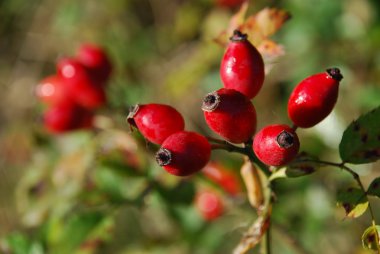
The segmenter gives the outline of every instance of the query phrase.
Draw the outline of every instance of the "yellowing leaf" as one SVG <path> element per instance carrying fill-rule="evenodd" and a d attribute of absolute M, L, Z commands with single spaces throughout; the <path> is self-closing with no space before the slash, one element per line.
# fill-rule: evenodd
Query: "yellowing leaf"
<path fill-rule="evenodd" d="M 272 8 L 265 8 L 259 12 L 255 15 L 249 16 L 241 28 L 242 32 L 248 34 L 248 37 L 253 44 L 258 46 L 263 40 L 276 33 L 289 18 L 290 18 L 290 14 L 286 11 L 280 9 Z"/>
<path fill-rule="evenodd" d="M 236 14 L 232 16 L 229 23 L 228 28 L 220 33 L 219 36 L 214 39 L 214 42 L 218 43 L 220 46 L 225 47 L 228 42 L 229 38 L 233 33 L 234 29 L 239 29 L 243 24 L 245 19 L 246 13 L 248 9 L 248 0 L 241 5 L 241 6 L 239 10 Z"/>
<path fill-rule="evenodd" d="M 228 28 L 222 32 L 214 41 L 218 43 L 219 45 L 224 46 L 228 43 L 228 39 L 232 34 L 233 30 L 238 29 L 243 32 L 247 34 L 249 39 L 253 45 L 258 46 L 265 40 L 266 40 L 278 31 L 286 21 L 290 19 L 290 14 L 286 11 L 280 9 L 274 8 L 265 8 L 256 14 L 250 16 L 244 21 L 245 16 L 248 8 L 248 4 L 246 1 L 241 7 L 237 13 L 231 18 Z"/>

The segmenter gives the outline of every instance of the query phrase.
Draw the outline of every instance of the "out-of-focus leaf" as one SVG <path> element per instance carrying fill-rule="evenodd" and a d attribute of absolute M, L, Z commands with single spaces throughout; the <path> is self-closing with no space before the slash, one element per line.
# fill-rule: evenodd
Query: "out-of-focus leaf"
<path fill-rule="evenodd" d="M 213 40 L 223 47 L 228 43 L 228 40 L 234 30 L 237 29 L 248 35 L 248 39 L 256 46 L 258 47 L 269 37 L 276 33 L 282 26 L 290 17 L 289 13 L 283 10 L 274 8 L 264 8 L 259 12 L 255 14 L 249 16 L 245 19 L 248 7 L 248 2 L 245 2 L 236 14 L 232 16 L 228 27 L 226 30 L 222 31 L 218 37 Z M 266 41 L 265 44 L 269 44 Z"/>
<path fill-rule="evenodd" d="M 257 169 L 253 163 L 248 160 L 246 160 L 240 170 L 242 178 L 243 178 L 247 191 L 248 199 L 252 207 L 258 209 L 263 205 L 264 201 L 264 195 L 262 190 L 263 186 L 260 175 L 259 176 L 260 172 Z"/>
<path fill-rule="evenodd" d="M 276 33 L 290 17 L 290 15 L 287 11 L 275 8 L 265 8 L 254 15 L 249 16 L 241 28 L 242 32 L 247 33 L 248 37 L 253 44 L 259 46 L 259 44 L 263 42 L 263 40 Z"/>
<path fill-rule="evenodd" d="M 99 212 L 94 211 L 80 214 L 70 217 L 63 227 L 62 232 L 59 239 L 53 246 L 49 246 L 49 250 L 53 253 L 60 254 L 74 253 L 96 229 L 103 221 L 105 215 Z"/>
<path fill-rule="evenodd" d="M 364 232 L 362 236 L 362 242 L 363 248 L 376 251 L 380 251 L 380 241 L 379 243 L 380 235 L 380 226 L 378 225 L 374 225 L 376 226 L 371 226 L 367 228 Z"/>
<path fill-rule="evenodd" d="M 261 214 L 247 231 L 243 237 L 239 244 L 234 250 L 233 254 L 243 254 L 247 252 L 247 251 L 251 249 L 259 243 L 267 230 L 270 224 L 270 217 L 271 211 L 270 209 L 263 213 Z"/>
<path fill-rule="evenodd" d="M 379 177 L 375 179 L 371 182 L 371 183 L 369 187 L 368 186 L 367 194 L 370 195 L 376 196 L 380 198 L 380 177 Z"/>
<path fill-rule="evenodd" d="M 349 188 L 346 190 L 342 191 L 338 193 L 337 198 L 338 202 L 338 206 L 340 206 L 344 208 L 346 215 L 346 217 L 351 218 L 356 218 L 360 216 L 367 210 L 368 206 L 368 200 L 365 194 L 361 189 L 355 188 Z"/>
<path fill-rule="evenodd" d="M 234 30 L 242 26 L 243 25 L 248 7 L 249 6 L 248 1 L 245 1 L 241 6 L 238 12 L 231 17 L 229 24 L 226 30 L 222 31 L 215 39 L 214 37 L 214 42 L 215 42 L 220 45 L 220 46 L 225 47 L 229 40 L 229 38 L 233 33 Z"/>
<path fill-rule="evenodd" d="M 155 188 L 161 196 L 163 198 L 169 203 L 176 204 L 191 204 L 194 198 L 196 192 L 194 182 L 190 181 L 180 181 L 177 185 L 172 188 L 168 188 L 158 184 L 155 187 Z"/>
<path fill-rule="evenodd" d="M 2 253 L 23 254 L 44 254 L 45 252 L 41 243 L 36 241 L 31 241 L 26 235 L 16 232 L 15 233 L 11 233 L 1 240 L 0 245 L 0 252 Z"/>
<path fill-rule="evenodd" d="M 380 126 L 379 122 L 380 116 L 380 107 L 377 107 L 368 113 L 361 116 L 356 120 L 352 122 L 344 132 L 342 139 L 339 146 L 339 150 L 341 158 L 345 162 L 356 164 L 360 164 L 374 162 L 380 158 Z"/>

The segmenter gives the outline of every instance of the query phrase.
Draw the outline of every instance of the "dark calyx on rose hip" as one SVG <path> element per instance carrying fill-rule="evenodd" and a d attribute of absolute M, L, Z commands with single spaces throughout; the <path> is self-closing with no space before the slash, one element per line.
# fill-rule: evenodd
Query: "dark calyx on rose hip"
<path fill-rule="evenodd" d="M 250 42 L 247 35 L 235 30 L 233 35 L 230 37 L 230 41 L 222 59 L 220 69 L 220 73 L 224 88 L 234 89 L 242 93 L 250 99 L 254 98 L 260 90 L 264 82 L 265 74 L 264 62 L 260 53 Z"/>
<path fill-rule="evenodd" d="M 254 152 L 259 159 L 264 163 L 271 166 L 280 166 L 284 165 L 288 163 L 295 158 L 298 153 L 299 147 L 300 146 L 298 137 L 292 128 L 286 125 L 281 125 L 271 125 L 267 126 L 262 129 L 255 135 L 253 143 L 253 148 Z"/>
<path fill-rule="evenodd" d="M 184 120 L 182 116 L 177 110 L 172 107 L 168 105 L 162 104 L 156 104 L 152 103 L 150 104 L 138 104 L 131 108 L 127 118 L 128 123 L 132 126 L 136 127 L 146 139 L 153 143 L 162 144 L 167 137 L 176 132 L 184 130 L 185 125 Z"/>
<path fill-rule="evenodd" d="M 301 81 L 294 89 L 289 98 L 288 105 L 288 116 L 296 126 L 303 128 L 308 128 L 317 124 L 330 114 L 333 109 L 338 97 L 339 87 L 339 82 L 344 78 L 338 68 L 329 68 L 323 73 L 318 73 L 310 76 Z"/>
<path fill-rule="evenodd" d="M 243 94 L 235 90 L 231 89 L 222 88 L 206 95 L 203 101 L 202 108 L 207 125 L 216 133 L 228 141 L 234 143 L 243 143 L 251 139 L 256 129 L 256 111 L 251 101 Z"/>

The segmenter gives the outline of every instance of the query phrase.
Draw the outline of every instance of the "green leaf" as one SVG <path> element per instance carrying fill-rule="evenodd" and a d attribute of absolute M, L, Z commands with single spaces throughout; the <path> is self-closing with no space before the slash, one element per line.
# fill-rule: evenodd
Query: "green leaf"
<path fill-rule="evenodd" d="M 193 200 L 196 192 L 194 183 L 191 181 L 182 181 L 174 187 L 172 188 L 167 188 L 161 185 L 155 185 L 156 189 L 162 198 L 171 203 L 178 204 L 188 204 L 192 203 Z"/>
<path fill-rule="evenodd" d="M 371 182 L 371 183 L 367 191 L 367 194 L 370 195 L 376 196 L 380 198 L 380 177 L 379 177 L 375 179 Z"/>
<path fill-rule="evenodd" d="M 376 226 L 371 226 L 367 228 L 364 232 L 362 236 L 362 242 L 363 248 L 376 251 L 380 250 L 380 244 L 379 240 L 380 236 L 380 226 L 378 225 L 374 225 Z"/>
<path fill-rule="evenodd" d="M 360 164 L 374 162 L 380 158 L 380 107 L 378 107 L 368 113 L 361 116 L 356 120 L 352 122 L 344 132 L 339 148 L 340 156 L 344 162 L 356 164 Z"/>
<path fill-rule="evenodd" d="M 30 246 L 31 244 L 29 240 L 26 236 L 20 233 L 12 233 L 6 237 L 0 247 L 0 250 L 5 252 L 3 245 L 6 246 L 5 250 L 11 252 L 9 253 L 20 254 L 28 254 L 29 252 Z"/>
<path fill-rule="evenodd" d="M 348 188 L 347 190 L 339 192 L 337 197 L 338 201 L 338 206 L 340 206 L 344 208 L 345 209 L 346 217 L 352 218 L 356 218 L 360 216 L 367 210 L 368 206 L 368 200 L 365 194 L 361 189 L 355 188 Z"/>
<path fill-rule="evenodd" d="M 311 174 L 315 172 L 316 171 L 319 164 L 316 161 L 316 159 L 305 153 L 300 153 L 291 163 L 279 169 L 270 176 L 269 180 L 271 181 L 278 178 L 292 178 L 299 177 Z"/>
<path fill-rule="evenodd" d="M 62 254 L 70 253 L 74 253 L 81 245 L 96 229 L 102 222 L 104 218 L 103 214 L 99 212 L 88 212 L 73 216 L 66 222 L 61 236 L 59 240 L 55 245 L 50 247 L 51 253 Z"/>

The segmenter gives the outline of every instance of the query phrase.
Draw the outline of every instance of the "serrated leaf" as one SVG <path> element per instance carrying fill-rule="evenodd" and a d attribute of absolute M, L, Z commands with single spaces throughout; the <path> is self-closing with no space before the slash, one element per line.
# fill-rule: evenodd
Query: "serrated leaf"
<path fill-rule="evenodd" d="M 380 241 L 379 243 L 380 235 L 380 226 L 378 225 L 374 225 L 376 226 L 371 226 L 367 228 L 364 232 L 362 236 L 362 242 L 363 248 L 371 250 L 380 251 Z"/>
<path fill-rule="evenodd" d="M 260 177 L 260 173 L 254 165 L 253 163 L 248 160 L 246 160 L 242 167 L 240 171 L 247 190 L 248 199 L 252 207 L 259 209 L 264 203 L 264 195 L 262 190 L 263 186 L 262 181 L 262 177 Z"/>
<path fill-rule="evenodd" d="M 370 195 L 376 196 L 380 198 L 380 177 L 379 177 L 375 179 L 371 182 L 371 183 L 369 187 L 368 186 L 367 194 Z"/>
<path fill-rule="evenodd" d="M 374 162 L 380 158 L 380 107 L 378 107 L 368 113 L 361 116 L 356 120 L 351 123 L 344 132 L 339 147 L 340 156 L 344 162 L 355 164 L 360 164 Z"/>
<path fill-rule="evenodd" d="M 338 206 L 340 206 L 344 208 L 346 215 L 346 217 L 351 218 L 356 218 L 362 215 L 367 210 L 368 206 L 368 200 L 365 194 L 361 189 L 355 188 L 347 188 L 349 189 L 339 192 L 337 198 L 338 202 Z"/>

